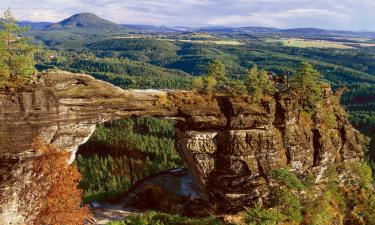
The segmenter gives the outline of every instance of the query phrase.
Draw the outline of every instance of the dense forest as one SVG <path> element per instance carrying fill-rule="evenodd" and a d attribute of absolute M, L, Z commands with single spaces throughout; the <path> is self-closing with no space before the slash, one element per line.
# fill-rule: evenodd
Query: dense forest
<path fill-rule="evenodd" d="M 298 67 L 302 61 L 309 62 L 323 74 L 325 79 L 336 89 L 345 86 L 349 90 L 342 96 L 342 102 L 346 108 L 354 125 L 362 132 L 370 137 L 374 135 L 374 125 L 375 99 L 375 47 L 367 47 L 348 49 L 331 49 L 285 47 L 280 43 L 266 41 L 268 37 L 252 35 L 222 34 L 197 36 L 193 34 L 145 35 L 112 38 L 104 37 L 92 37 L 80 42 L 78 49 L 72 50 L 68 47 L 64 48 L 64 43 L 69 44 L 64 35 L 60 39 L 56 36 L 54 40 L 60 43 L 59 48 L 44 39 L 45 36 L 50 37 L 51 33 L 46 31 L 35 36 L 36 40 L 43 41 L 46 46 L 46 52 L 38 55 L 38 63 L 37 68 L 41 70 L 58 68 L 71 71 L 87 73 L 126 89 L 132 88 L 191 89 L 194 77 L 204 75 L 209 62 L 216 59 L 224 63 L 228 76 L 235 80 L 245 80 L 249 70 L 253 65 L 257 64 L 259 68 L 268 70 L 280 75 L 290 76 L 296 73 Z M 241 45 L 216 44 L 212 42 L 203 42 L 209 39 L 219 40 L 233 38 L 241 41 Z M 373 143 L 370 148 L 374 149 Z M 185 39 L 190 42 L 182 41 Z"/>
<path fill-rule="evenodd" d="M 174 122 L 155 118 L 138 118 L 136 119 L 125 119 L 111 122 L 104 124 L 98 126 L 89 142 L 80 147 L 76 163 L 83 177 L 81 182 L 81 186 L 85 191 L 85 200 L 88 202 L 93 199 L 100 200 L 110 200 L 117 197 L 131 188 L 136 182 L 156 173 L 165 171 L 169 169 L 182 167 L 182 161 L 175 149 L 174 126 Z"/>

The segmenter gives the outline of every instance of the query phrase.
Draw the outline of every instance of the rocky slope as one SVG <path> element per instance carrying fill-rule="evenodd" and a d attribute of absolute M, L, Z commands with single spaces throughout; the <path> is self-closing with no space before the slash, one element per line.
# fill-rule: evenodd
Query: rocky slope
<path fill-rule="evenodd" d="M 220 211 L 238 211 L 257 202 L 266 203 L 274 184 L 271 175 L 272 171 L 285 167 L 290 167 L 292 171 L 302 176 L 310 170 L 316 177 L 316 184 L 324 177 L 324 172 L 332 163 L 343 163 L 362 159 L 363 154 L 362 137 L 350 124 L 342 109 L 336 102 L 336 98 L 328 87 L 324 91 L 324 103 L 318 107 L 318 113 L 312 117 L 301 110 L 298 95 L 286 91 L 278 93 L 272 98 L 265 98 L 258 102 L 251 101 L 248 97 L 206 96 L 190 92 L 140 91 L 125 91 L 86 75 L 61 72 L 53 72 L 39 76 L 39 81 L 22 90 L 0 92 L 0 224 L 25 224 L 24 212 L 35 210 L 23 205 L 17 195 L 32 181 L 28 179 L 28 167 L 36 154 L 30 149 L 33 139 L 37 137 L 72 152 L 72 160 L 79 145 L 87 141 L 98 123 L 133 116 L 155 116 L 176 119 L 177 123 L 177 137 L 176 144 L 179 152 L 213 210 Z"/>

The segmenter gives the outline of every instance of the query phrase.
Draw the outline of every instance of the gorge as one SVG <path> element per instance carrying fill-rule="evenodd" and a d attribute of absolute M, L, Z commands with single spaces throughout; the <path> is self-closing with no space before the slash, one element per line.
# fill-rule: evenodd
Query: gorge
<path fill-rule="evenodd" d="M 242 210 L 244 206 L 251 206 L 256 203 L 267 204 L 273 188 L 277 184 L 272 178 L 272 171 L 283 168 L 288 168 L 299 176 L 307 176 L 308 172 L 314 175 L 316 185 L 324 179 L 324 172 L 331 164 L 359 161 L 363 158 L 363 136 L 352 127 L 340 105 L 336 103 L 337 99 L 329 87 L 324 87 L 324 99 L 322 104 L 318 106 L 316 116 L 310 117 L 302 110 L 298 94 L 285 90 L 280 91 L 272 97 L 267 97 L 254 101 L 245 96 L 234 96 L 222 94 L 199 94 L 191 91 L 125 90 L 83 74 L 76 74 L 60 71 L 55 71 L 40 75 L 35 83 L 21 89 L 0 92 L 0 224 L 25 224 L 24 211 L 34 211 L 34 209 L 20 205 L 19 194 L 32 180 L 27 179 L 29 165 L 35 155 L 31 147 L 33 140 L 39 138 L 60 148 L 70 150 L 73 160 L 78 147 L 89 139 L 97 124 L 122 118 L 152 116 L 172 119 L 177 121 L 176 126 L 177 131 L 176 146 L 186 166 L 192 173 L 201 191 L 214 210 L 220 212 L 236 212 Z M 333 115 L 333 121 L 328 122 L 327 115 Z"/>

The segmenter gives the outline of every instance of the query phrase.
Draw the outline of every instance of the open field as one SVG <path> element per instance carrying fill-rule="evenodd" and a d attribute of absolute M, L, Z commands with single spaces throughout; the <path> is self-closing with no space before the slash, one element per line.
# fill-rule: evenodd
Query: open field
<path fill-rule="evenodd" d="M 375 47 L 375 44 L 373 43 L 359 43 L 359 46 L 364 47 Z"/>
<path fill-rule="evenodd" d="M 343 42 L 338 42 L 319 40 L 309 40 L 293 38 L 288 38 L 290 39 L 284 39 L 278 40 L 285 46 L 291 47 L 306 48 L 327 48 L 346 49 L 353 49 L 354 47 L 345 44 L 348 44 Z"/>
<path fill-rule="evenodd" d="M 189 43 L 200 44 L 209 44 L 224 45 L 228 45 L 237 46 L 244 45 L 244 43 L 234 40 L 198 40 L 180 39 L 172 39 L 160 38 L 156 40 L 164 41 L 179 42 Z"/>
<path fill-rule="evenodd" d="M 192 37 L 197 38 L 213 38 L 213 36 L 209 34 L 205 33 L 195 33 L 191 35 Z"/>
<path fill-rule="evenodd" d="M 355 37 L 352 38 L 348 37 L 336 37 L 332 39 L 338 40 L 342 40 L 361 42 L 368 42 L 374 40 L 369 38 Z"/>
<path fill-rule="evenodd" d="M 128 36 L 117 36 L 113 38 L 116 39 L 137 39 L 146 38 L 155 39 L 161 41 L 180 42 L 188 43 L 203 44 L 209 44 L 224 45 L 228 45 L 237 46 L 244 45 L 244 43 L 234 40 L 199 40 L 183 39 L 163 38 L 156 37 L 149 35 L 130 35 Z M 209 38 L 208 37 L 210 36 L 203 36 Z M 202 39 L 204 37 L 202 36 L 201 36 Z M 194 37 L 196 37 L 195 34 Z"/>
<path fill-rule="evenodd" d="M 189 43 L 207 44 L 227 45 L 232 45 L 237 46 L 242 45 L 244 44 L 240 42 L 235 40 L 175 40 L 177 41 Z"/>

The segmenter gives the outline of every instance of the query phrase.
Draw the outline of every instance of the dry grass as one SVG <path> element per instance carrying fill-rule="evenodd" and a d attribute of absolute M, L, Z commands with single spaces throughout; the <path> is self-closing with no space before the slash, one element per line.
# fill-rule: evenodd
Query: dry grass
<path fill-rule="evenodd" d="M 191 35 L 194 37 L 197 38 L 212 38 L 213 36 L 209 34 L 205 33 L 196 33 Z"/>
<path fill-rule="evenodd" d="M 179 40 L 177 41 L 189 43 L 207 44 L 225 45 L 239 46 L 245 44 L 235 40 Z"/>
<path fill-rule="evenodd" d="M 338 42 L 319 40 L 311 40 L 292 38 L 288 38 L 290 39 L 284 39 L 280 40 L 283 45 L 286 46 L 290 47 L 307 48 L 326 48 L 345 49 L 353 49 L 354 47 L 347 45 L 345 45 L 349 43 L 342 42 Z"/>

